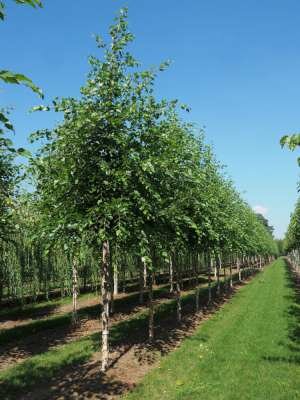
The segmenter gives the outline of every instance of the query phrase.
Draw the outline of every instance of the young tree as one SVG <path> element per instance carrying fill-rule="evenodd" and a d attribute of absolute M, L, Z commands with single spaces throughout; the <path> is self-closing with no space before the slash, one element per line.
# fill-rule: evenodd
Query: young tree
<path fill-rule="evenodd" d="M 127 10 L 122 10 L 115 24 L 110 28 L 111 42 L 110 46 L 105 45 L 98 36 L 97 45 L 105 50 L 105 60 L 101 61 L 94 57 L 90 57 L 91 70 L 86 84 L 81 90 L 82 97 L 78 99 L 69 98 L 54 101 L 53 106 L 56 111 L 64 113 L 64 121 L 52 131 L 39 131 L 32 137 L 38 139 L 44 136 L 48 141 L 33 164 L 37 182 L 37 193 L 45 219 L 48 234 L 56 235 L 71 230 L 79 241 L 84 233 L 96 250 L 101 248 L 102 254 L 99 258 L 102 283 L 102 371 L 107 369 L 108 361 L 109 307 L 110 256 L 112 247 L 125 242 L 139 224 L 134 222 L 144 205 L 136 200 L 134 187 L 135 181 L 134 174 L 137 168 L 145 174 L 147 170 L 152 168 L 150 164 L 143 162 L 137 149 L 144 139 L 139 134 L 152 119 L 159 120 L 165 104 L 154 103 L 151 93 L 155 74 L 151 72 L 140 72 L 135 68 L 139 65 L 126 50 L 126 45 L 134 38 L 127 28 Z M 48 108 L 36 107 L 43 110 Z M 146 214 L 146 207 L 142 213 Z M 143 253 L 149 250 L 144 248 Z"/>

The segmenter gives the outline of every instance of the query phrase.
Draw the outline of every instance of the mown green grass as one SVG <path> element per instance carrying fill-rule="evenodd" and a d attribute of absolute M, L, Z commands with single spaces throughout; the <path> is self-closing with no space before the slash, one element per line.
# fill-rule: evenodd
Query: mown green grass
<path fill-rule="evenodd" d="M 150 372 L 136 390 L 126 396 L 126 400 L 148 399 L 155 400 L 188 399 L 223 400 L 275 400 L 292 400 L 300 399 L 300 311 L 299 294 L 296 295 L 291 279 L 284 261 L 280 259 L 258 276 L 248 285 L 244 287 L 218 312 L 209 320 L 202 325 L 193 336 L 185 340 L 180 348 L 162 360 L 160 367 Z"/>

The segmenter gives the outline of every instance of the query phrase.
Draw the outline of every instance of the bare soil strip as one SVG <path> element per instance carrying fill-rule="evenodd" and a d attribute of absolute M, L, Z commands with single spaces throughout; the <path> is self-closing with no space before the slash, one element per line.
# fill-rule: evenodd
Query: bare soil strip
<path fill-rule="evenodd" d="M 19 363 L 35 355 L 40 354 L 65 344 L 96 332 L 101 332 L 101 326 L 99 318 L 100 314 L 100 302 L 92 299 L 90 303 L 85 301 L 81 305 L 80 309 L 91 308 L 99 306 L 99 311 L 98 316 L 94 318 L 90 316 L 82 319 L 80 325 L 73 328 L 71 324 L 66 326 L 59 326 L 55 328 L 46 329 L 31 335 L 25 337 L 20 340 L 10 342 L 4 345 L 0 345 L 0 371 L 12 366 L 14 364 Z M 125 302 L 118 306 L 118 310 L 111 317 L 110 322 L 112 326 L 122 321 L 128 320 L 143 311 L 147 310 L 147 304 L 141 306 L 132 301 L 127 303 Z M 160 304 L 172 298 L 167 292 L 155 293 L 158 298 L 154 301 L 156 305 Z M 191 292 L 183 291 L 182 296 Z M 126 295 L 119 295 L 119 298 L 126 297 Z"/>

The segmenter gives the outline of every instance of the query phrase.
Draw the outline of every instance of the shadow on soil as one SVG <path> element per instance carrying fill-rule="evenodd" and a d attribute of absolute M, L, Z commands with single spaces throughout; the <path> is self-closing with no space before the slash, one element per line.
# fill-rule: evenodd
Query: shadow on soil
<path fill-rule="evenodd" d="M 32 358 L 16 367 L 13 374 L 0 381 L 0 398 L 4 400 L 12 400 L 79 399 L 111 399 L 133 388 L 136 383 L 130 378 L 137 374 L 144 375 L 146 370 L 162 356 L 168 353 L 180 344 L 183 339 L 191 334 L 203 317 L 215 311 L 229 298 L 235 293 L 235 288 L 229 291 L 227 286 L 227 291 L 216 300 L 208 307 L 206 306 L 208 293 L 207 288 L 202 289 L 200 294 L 201 314 L 194 314 L 194 294 L 185 295 L 182 299 L 183 320 L 180 324 L 176 322 L 176 302 L 172 301 L 157 305 L 155 315 L 155 323 L 156 341 L 151 345 L 147 344 L 148 322 L 148 315 L 146 311 L 138 316 L 112 326 L 110 340 L 112 349 L 111 365 L 107 374 L 100 374 L 101 353 L 99 351 L 100 336 L 98 333 L 81 340 L 82 345 L 65 358 L 58 364 L 45 364 L 42 359 L 36 360 Z M 213 288 L 213 298 L 216 297 L 215 288 Z M 56 354 L 59 356 L 59 349 Z"/>
<path fill-rule="evenodd" d="M 100 304 L 89 306 L 80 309 L 78 313 L 83 326 L 72 327 L 72 314 L 68 313 L 51 318 L 39 321 L 35 321 L 30 324 L 0 331 L 0 368 L 9 363 L 46 352 L 56 346 L 65 344 L 83 335 L 86 326 L 85 323 L 94 320 L 94 330 L 100 331 L 99 315 L 101 311 Z M 134 294 L 115 300 L 115 311 L 111 318 L 111 323 L 115 323 L 122 320 L 130 318 L 136 312 L 144 308 L 138 305 L 139 298 L 138 294 Z M 154 298 L 158 300 L 171 297 L 165 287 L 164 287 L 154 291 Z"/>
<path fill-rule="evenodd" d="M 36 355 L 47 351 L 55 346 L 67 343 L 75 335 L 74 328 L 71 323 L 73 321 L 71 312 L 51 317 L 46 319 L 34 321 L 28 324 L 19 326 L 13 328 L 0 330 L 0 371 L 1 369 L 1 364 L 4 365 L 4 361 L 9 359 L 13 360 Z M 115 300 L 115 310 L 111 319 L 112 323 L 128 318 L 146 306 L 139 306 L 139 293 L 132 293 Z M 94 320 L 97 330 L 100 328 L 97 323 L 101 312 L 99 299 L 99 304 L 89 305 L 81 308 L 78 312 L 79 318 L 83 323 L 83 329 L 85 329 L 84 321 Z M 154 299 L 167 299 L 172 297 L 169 293 L 168 285 L 164 285 L 154 290 Z M 193 288 L 193 282 L 186 281 L 184 289 L 188 290 Z M 200 285 L 206 283 L 207 279 L 203 277 L 199 281 Z M 147 293 L 144 294 L 145 302 L 147 299 Z M 77 336 L 80 336 L 80 330 Z"/>

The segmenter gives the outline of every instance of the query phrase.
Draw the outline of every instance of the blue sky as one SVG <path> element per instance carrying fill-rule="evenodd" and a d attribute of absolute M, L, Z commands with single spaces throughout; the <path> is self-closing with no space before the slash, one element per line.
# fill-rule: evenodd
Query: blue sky
<path fill-rule="evenodd" d="M 77 96 L 88 71 L 87 56 L 98 52 L 94 43 L 93 34 L 105 35 L 108 27 L 120 7 L 128 5 L 130 30 L 137 36 L 131 50 L 146 68 L 169 58 L 173 62 L 170 68 L 160 76 L 157 82 L 157 95 L 169 98 L 176 98 L 190 105 L 192 111 L 186 118 L 201 127 L 205 126 L 207 141 L 213 144 L 218 159 L 227 166 L 227 171 L 244 197 L 252 207 L 260 206 L 275 228 L 276 236 L 282 237 L 286 228 L 297 197 L 298 166 L 296 162 L 297 154 L 280 148 L 279 139 L 282 134 L 297 132 L 300 127 L 299 113 L 300 99 L 300 2 L 296 0 L 226 0 L 188 0 L 182 1 L 156 0 L 44 0 L 44 8 L 38 10 L 16 5 L 11 1 L 7 0 L 7 19 L 0 26 L 1 69 L 9 69 L 27 74 L 42 88 L 46 95 L 45 104 L 56 96 Z M 59 116 L 47 113 L 29 114 L 28 109 L 41 101 L 26 88 L 1 87 L 0 104 L 14 106 L 12 116 L 16 129 L 15 141 L 17 145 L 29 147 L 27 137 L 33 130 L 54 126 Z"/>

